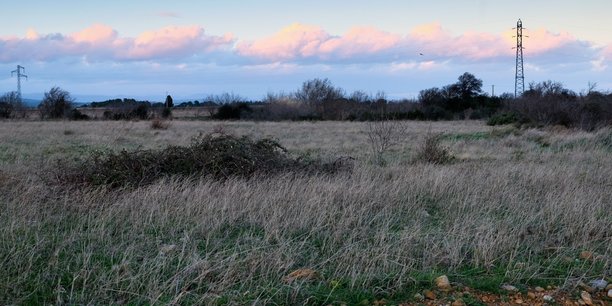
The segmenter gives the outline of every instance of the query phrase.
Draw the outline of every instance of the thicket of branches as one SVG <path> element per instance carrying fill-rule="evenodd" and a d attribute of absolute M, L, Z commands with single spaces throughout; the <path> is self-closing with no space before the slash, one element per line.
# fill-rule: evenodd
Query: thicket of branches
<path fill-rule="evenodd" d="M 257 140 L 246 136 L 240 137 L 223 133 L 214 133 L 195 138 L 189 146 L 169 146 L 160 150 L 146 150 L 111 152 L 96 152 L 82 162 L 71 164 L 67 161 L 60 161 L 52 179 L 57 185 L 97 186 L 102 185 L 112 188 L 129 186 L 134 187 L 148 185 L 162 178 L 175 176 L 190 177 L 208 177 L 222 180 L 235 177 L 249 177 L 282 173 L 309 174 L 331 174 L 343 171 L 350 171 L 352 167 L 350 160 L 340 158 L 330 163 L 317 158 L 294 157 L 275 140 L 267 138 Z"/>
<path fill-rule="evenodd" d="M 528 90 L 519 98 L 505 101 L 503 108 L 498 114 L 489 119 L 489 124 L 493 125 L 497 124 L 516 123 L 540 126 L 557 125 L 588 130 L 593 130 L 605 126 L 612 126 L 612 94 L 596 91 L 594 84 L 586 93 L 578 94 L 564 87 L 561 83 L 550 81 L 531 83 Z"/>

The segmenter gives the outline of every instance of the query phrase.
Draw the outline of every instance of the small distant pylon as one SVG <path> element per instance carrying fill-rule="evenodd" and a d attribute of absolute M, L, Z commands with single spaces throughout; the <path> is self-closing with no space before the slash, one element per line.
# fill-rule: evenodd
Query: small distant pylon
<path fill-rule="evenodd" d="M 25 68 L 23 66 L 17 65 L 17 69 L 11 72 L 11 76 L 16 73 L 17 75 L 17 93 L 20 100 L 22 96 L 21 89 L 21 78 L 23 77 L 27 79 L 27 75 L 24 74 L 23 75 L 21 71 L 25 72 Z"/>
<path fill-rule="evenodd" d="M 523 29 L 522 22 L 519 18 L 516 28 L 517 32 L 516 36 L 517 40 L 516 51 L 516 61 L 515 84 L 515 98 L 519 97 L 523 94 L 524 90 L 524 77 L 523 54 L 523 46 L 522 42 L 523 36 L 522 31 Z"/>

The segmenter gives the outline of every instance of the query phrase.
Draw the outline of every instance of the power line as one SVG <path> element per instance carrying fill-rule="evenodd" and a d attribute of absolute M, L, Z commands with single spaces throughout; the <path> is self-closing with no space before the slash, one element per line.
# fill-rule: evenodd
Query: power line
<path fill-rule="evenodd" d="M 25 72 L 25 68 L 23 66 L 17 65 L 17 69 L 11 72 L 11 76 L 13 76 L 16 72 L 17 76 L 17 93 L 20 100 L 21 98 L 21 79 L 22 77 L 27 79 L 27 75 L 23 74 L 22 73 L 21 71 Z"/>

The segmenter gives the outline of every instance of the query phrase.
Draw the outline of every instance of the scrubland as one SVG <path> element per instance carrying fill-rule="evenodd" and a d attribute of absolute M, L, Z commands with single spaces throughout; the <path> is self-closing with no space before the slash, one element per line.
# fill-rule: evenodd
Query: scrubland
<path fill-rule="evenodd" d="M 471 287 L 495 291 L 503 283 L 526 286 L 554 284 L 569 288 L 581 280 L 610 277 L 612 270 L 612 129 L 587 132 L 561 128 L 519 129 L 510 126 L 490 127 L 479 121 L 427 122 L 404 122 L 398 143 L 384 153 L 385 164 L 373 163 L 365 122 L 248 122 L 174 121 L 164 130 L 153 130 L 147 121 L 134 122 L 0 121 L 0 304 L 333 304 L 369 302 L 379 299 L 398 302 L 411 300 L 413 294 L 441 274 Z M 290 173 L 221 180 L 196 177 L 167 177 L 145 186 L 114 189 L 49 183 L 49 178 L 63 170 L 57 160 L 79 162 L 94 151 L 152 149 L 188 144 L 193 137 L 221 129 L 231 134 L 274 138 L 294 155 L 334 159 L 342 156 L 355 158 L 352 171 L 329 175 L 318 175 Z M 441 142 L 455 158 L 444 164 L 432 164 L 416 159 L 418 149 L 427 136 L 441 132 Z M 286 276 L 301 268 L 316 272 L 305 278 L 290 279 Z M 586 251 L 593 256 L 579 256 Z"/>

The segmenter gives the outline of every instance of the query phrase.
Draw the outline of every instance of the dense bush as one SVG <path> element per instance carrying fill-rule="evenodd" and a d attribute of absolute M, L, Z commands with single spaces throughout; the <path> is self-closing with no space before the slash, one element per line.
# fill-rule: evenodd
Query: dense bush
<path fill-rule="evenodd" d="M 17 92 L 8 92 L 1 96 L 0 97 L 0 118 L 6 118 L 25 117 L 25 108 L 22 102 L 20 97 Z"/>
<path fill-rule="evenodd" d="M 13 110 L 13 105 L 9 104 L 11 103 L 4 102 L 0 102 L 0 118 L 9 118 L 12 116 Z"/>
<path fill-rule="evenodd" d="M 104 111 L 103 115 L 104 119 L 109 120 L 128 120 L 135 119 L 146 120 L 150 118 L 151 110 L 151 104 L 148 102 L 137 102 L 135 103 L 124 104 L 120 106 L 116 106 Z"/>
<path fill-rule="evenodd" d="M 161 117 L 166 119 L 172 117 L 172 109 L 169 107 L 164 107 L 161 112 Z"/>
<path fill-rule="evenodd" d="M 244 102 L 237 103 L 225 104 L 218 108 L 216 113 L 212 117 L 219 120 L 237 120 L 243 118 L 252 112 L 252 110 L 248 103 Z"/>
<path fill-rule="evenodd" d="M 482 80 L 467 72 L 457 78 L 459 79 L 456 83 L 444 86 L 441 89 L 436 87 L 423 90 L 419 93 L 419 101 L 426 119 L 431 120 L 472 119 L 480 119 L 489 117 L 502 107 L 504 98 L 486 96 L 482 90 Z"/>
<path fill-rule="evenodd" d="M 596 91 L 592 91 L 584 95 L 579 95 L 572 91 L 563 87 L 561 83 L 549 81 L 538 83 L 531 83 L 529 89 L 520 98 L 507 102 L 505 109 L 508 111 L 517 114 L 517 116 L 529 123 L 542 126 L 553 125 L 559 125 L 587 130 L 592 130 L 604 126 L 612 125 L 612 94 L 606 94 Z"/>
<path fill-rule="evenodd" d="M 82 113 L 77 109 L 73 109 L 70 113 L 70 114 L 68 118 L 72 120 L 88 120 L 91 118 L 87 115 Z"/>
<path fill-rule="evenodd" d="M 210 134 L 194 140 L 189 146 L 170 146 L 162 150 L 146 150 L 103 153 L 98 152 L 78 165 L 71 166 L 65 163 L 60 163 L 57 170 L 58 183 L 63 184 L 67 182 L 79 185 L 104 185 L 112 187 L 131 186 L 140 186 L 149 184 L 163 177 L 178 176 L 188 177 L 201 176 L 223 179 L 231 177 L 248 177 L 259 174 L 264 175 L 284 172 L 307 173 L 333 173 L 347 168 L 347 164 L 344 159 L 333 163 L 327 163 L 317 160 L 291 157 L 283 147 L 275 141 L 270 139 L 254 140 L 248 137 L 240 137 L 224 134 Z"/>

